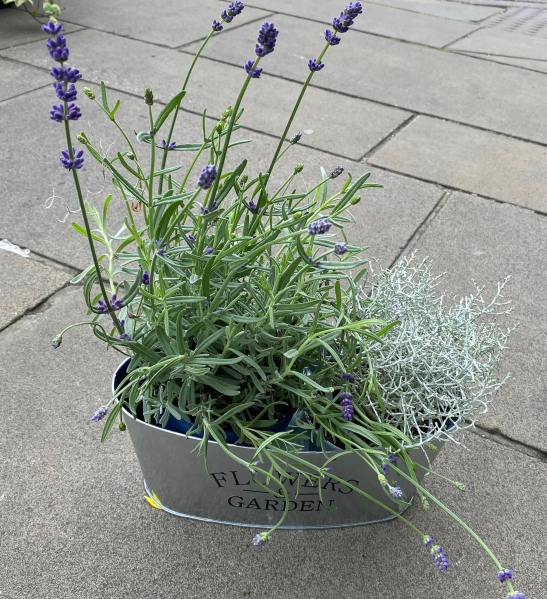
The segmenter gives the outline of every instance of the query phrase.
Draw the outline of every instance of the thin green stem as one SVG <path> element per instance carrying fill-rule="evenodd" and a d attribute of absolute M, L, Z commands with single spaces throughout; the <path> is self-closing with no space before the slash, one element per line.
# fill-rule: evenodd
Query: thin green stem
<path fill-rule="evenodd" d="M 149 230 L 154 236 L 154 208 L 153 204 L 154 182 L 155 160 L 155 152 L 156 148 L 155 141 L 155 132 L 153 132 L 153 136 L 151 142 L 151 161 L 149 179 L 148 190 L 149 226 Z M 150 127 L 153 131 L 153 118 L 151 105 L 148 106 Z"/>

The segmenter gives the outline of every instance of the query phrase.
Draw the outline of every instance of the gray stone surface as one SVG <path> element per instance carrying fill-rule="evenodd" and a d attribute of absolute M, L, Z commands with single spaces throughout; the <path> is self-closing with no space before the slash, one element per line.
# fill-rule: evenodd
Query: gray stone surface
<path fill-rule="evenodd" d="M 349 30 L 340 45 L 329 49 L 325 57 L 325 68 L 314 76 L 313 85 L 414 111 L 421 112 L 539 142 L 547 142 L 547 120 L 537 118 L 538 102 L 547 95 L 547 79 L 541 74 L 448 52 L 369 35 Z M 324 42 L 320 24 L 280 15 L 276 17 L 275 24 L 282 33 L 274 53 L 263 60 L 265 72 L 301 81 L 308 75 L 307 60 L 319 54 Z M 244 62 L 254 44 L 257 27 L 253 24 L 228 33 L 224 39 L 213 39 L 206 49 L 206 55 L 239 65 Z M 197 50 L 196 45 L 186 47 L 184 51 Z"/>
<path fill-rule="evenodd" d="M 15 97 L 32 90 L 48 85 L 51 81 L 50 75 L 42 70 L 23 64 L 9 60 L 0 58 L 0 77 L 2 81 L 2 85 L 0 88 L 0 101 Z"/>
<path fill-rule="evenodd" d="M 129 39 L 117 38 L 101 32 L 88 30 L 79 35 L 68 36 L 74 57 L 87 80 L 98 82 L 104 78 L 109 86 L 140 95 L 146 86 L 150 86 L 159 100 L 166 102 L 179 91 L 192 59 L 186 54 Z M 408 112 L 336 94 L 330 91 L 314 88 L 308 90 L 292 128 L 293 133 L 299 130 L 305 132 L 302 141 L 306 145 L 358 160 L 410 116 Z M 242 121 L 247 127 L 277 136 L 281 136 L 302 85 L 266 75 L 253 82 L 249 87 L 242 105 L 246 109 Z M 242 68 L 203 60 L 193 74 L 183 106 L 200 114 L 207 108 L 207 114 L 219 118 L 227 106 L 234 104 L 246 75 Z M 44 67 L 50 59 L 38 44 L 31 44 L 18 52 L 20 59 Z M 354 121 L 360 123 L 359 129 L 347 124 L 341 134 L 333 134 L 332 111 L 333 106 L 341 114 L 351 114 Z M 110 49 L 114 39 L 119 50 L 115 55 Z M 268 98 L 268 110 L 264 109 L 264 98 Z M 138 69 L 131 68 L 135 62 L 142 66 Z"/>
<path fill-rule="evenodd" d="M 497 8 L 485 6 L 474 6 L 469 4 L 457 3 L 451 3 L 441 0 L 374 0 L 374 4 L 389 6 L 423 14 L 427 14 L 454 20 L 477 22 L 495 14 L 501 12 L 502 8 Z"/>
<path fill-rule="evenodd" d="M 472 24 L 449 20 L 365 2 L 362 14 L 356 19 L 352 29 L 440 48 L 475 30 L 477 26 Z M 252 6 L 300 17 L 309 19 L 311 15 L 313 19 L 323 21 L 327 26 L 331 25 L 333 17 L 338 16 L 339 8 L 331 3 L 312 0 L 300 0 L 296 2 L 289 0 L 252 0 Z"/>
<path fill-rule="evenodd" d="M 112 0 L 93 0 L 93 10 L 89 11 L 88 0 L 74 0 L 63 6 L 63 19 L 69 22 L 90 27 L 123 36 L 169 47 L 177 47 L 206 37 L 210 30 L 210 24 L 213 19 L 219 19 L 223 6 L 213 0 L 200 0 L 198 11 L 194 0 L 162 0 L 161 5 L 157 5 L 146 0 L 116 0 L 115 13 L 111 10 Z M 247 7 L 226 29 L 259 19 L 266 18 L 270 12 Z"/>
<path fill-rule="evenodd" d="M 5 102 L 0 113 L 0 125 L 5 132 L 5 142 L 0 149 L 0 177 L 9 183 L 9 192 L 0 199 L 2 210 L 0 236 L 7 237 L 13 242 L 82 269 L 91 264 L 86 239 L 71 230 L 70 220 L 80 220 L 79 214 L 71 214 L 64 223 L 60 222 L 66 215 L 65 201 L 72 210 L 78 207 L 71 176 L 59 166 L 57 157 L 64 145 L 62 128 L 45 117 L 41 121 L 41 143 L 28 145 L 26 159 L 33 169 L 18 169 L 19 156 L 11 152 L 19 140 L 32 138 L 35 134 L 37 113 L 45 112 L 51 102 L 52 90 L 46 89 L 26 95 L 23 103 L 29 109 L 21 110 L 21 100 Z M 385 185 L 385 190 L 372 189 L 363 194 L 363 200 L 353 211 L 360 224 L 347 228 L 358 243 L 371 246 L 370 254 L 389 264 L 441 196 L 441 191 L 433 186 L 388 173 L 376 172 L 374 178 Z M 368 166 L 296 145 L 284 156 L 272 178 L 272 185 L 281 183 L 299 161 L 305 164 L 304 173 L 295 183 L 299 189 L 315 184 L 320 176 L 320 165 L 329 172 L 340 163 L 356 175 L 369 170 Z M 85 130 L 94 143 L 110 156 L 126 148 L 119 135 L 103 113 L 88 99 L 83 97 L 82 107 L 85 116 L 79 121 L 77 131 Z M 277 144 L 275 139 L 256 133 L 241 131 L 236 134 L 236 139 L 254 139 L 253 144 L 233 147 L 227 167 L 234 167 L 245 158 L 249 159 L 248 173 L 266 171 Z M 88 155 L 80 172 L 84 189 L 90 202 L 100 209 L 107 194 L 114 191 L 98 164 Z M 149 129 L 144 103 L 140 99 L 110 91 L 111 105 L 119 97 L 123 102 L 116 116 L 128 132 Z M 178 121 L 174 139 L 186 142 L 195 142 L 201 140 L 201 118 L 184 112 Z M 110 210 L 111 233 L 115 233 L 123 221 L 125 210 L 121 197 L 116 192 Z M 177 152 L 171 155 L 172 164 L 189 164 L 190 154 Z M 51 208 L 45 211 L 44 203 L 52 194 L 52 188 L 58 197 Z M 136 151 L 145 164 L 148 153 L 147 147 L 137 146 Z M 342 177 L 332 184 L 333 189 L 340 184 Z M 214 126 L 215 120 L 210 120 L 208 126 Z"/>
<path fill-rule="evenodd" d="M 547 326 L 545 318 L 545 274 L 547 270 L 547 217 L 507 204 L 502 204 L 456 192 L 416 245 L 422 256 L 433 258 L 435 272 L 449 272 L 442 280 L 441 288 L 457 294 L 468 294 L 473 291 L 472 279 L 493 293 L 497 283 L 510 274 L 511 278 L 505 296 L 513 301 L 515 312 L 504 319 L 508 327 L 520 323 L 510 340 L 501 368 L 503 373 L 511 372 L 511 378 L 500 391 L 489 412 L 480 419 L 481 424 L 528 445 L 547 451 L 547 438 L 545 432 L 547 384 L 544 374 L 547 369 Z"/>
<path fill-rule="evenodd" d="M 31 258 L 25 258 L 14 253 L 0 248 L 0 271 L 2 275 L 3 283 L 0 287 L 0 330 L 4 328 L 12 321 L 22 316 L 24 312 L 33 308 L 66 284 L 70 279 L 70 275 L 65 271 L 47 266 Z"/>
<path fill-rule="evenodd" d="M 432 118 L 420 116 L 369 159 L 370 163 L 460 189 L 521 205 L 536 210 L 547 212 L 547 148 L 534 144 Z"/>
<path fill-rule="evenodd" d="M 1 22 L 0 49 L 21 45 L 37 40 L 46 40 L 49 36 L 42 32 L 39 23 L 30 15 L 23 10 L 17 10 L 10 8 L 2 10 L 0 18 Z M 64 32 L 72 32 L 82 28 L 68 23 L 64 27 Z"/>
<path fill-rule="evenodd" d="M 499 63 L 523 68 L 542 73 L 547 73 L 547 62 L 543 61 L 527 59 L 514 58 L 502 56 L 498 56 L 489 54 L 481 54 L 466 52 L 463 54 L 484 60 L 487 60 Z"/>
<path fill-rule="evenodd" d="M 543 38 L 506 31 L 487 28 L 484 28 L 450 45 L 450 50 L 462 51 L 468 53 L 475 53 L 491 55 L 497 55 L 501 57 L 510 57 L 543 61 L 547 61 L 547 39 Z"/>
<path fill-rule="evenodd" d="M 207 597 L 273 599 L 301 597 L 332 599 L 334 588 L 339 596 L 387 599 L 426 596 L 460 599 L 471 593 L 478 599 L 487 599 L 501 595 L 495 567 L 479 546 L 437 509 L 425 512 L 413 506 L 406 514 L 424 533 L 432 534 L 443 545 L 453 565 L 446 573 L 439 573 L 417 535 L 399 522 L 329 531 L 282 531 L 273 537 L 269 545 L 258 551 L 249 543 L 256 531 L 177 518 L 151 508 L 143 499 L 141 476 L 128 436 L 116 431 L 102 446 L 99 440 L 102 426 L 89 420 L 94 410 L 109 399 L 110 377 L 120 358 L 102 348 L 83 327 L 68 332 L 59 350 L 49 348 L 50 338 L 70 322 L 81 319 L 85 311 L 80 289 L 70 289 L 57 295 L 51 308 L 29 317 L 0 337 L 1 399 L 4 413 L 0 423 L 0 481 L 0 515 L 2 522 L 0 588 L 5 599 L 102 599 L 106 597 L 144 599 L 149 597 L 203 599 Z M 496 552 L 504 565 L 514 568 L 516 586 L 530 597 L 541 597 L 544 581 L 544 559 L 530 559 L 531 548 L 542 546 L 547 520 L 541 505 L 547 473 L 546 464 L 472 435 L 464 439 L 469 451 L 454 445 L 444 448 L 436 463 L 437 471 L 469 485 L 465 494 L 436 479 L 427 478 L 426 486 L 475 529 Z"/>

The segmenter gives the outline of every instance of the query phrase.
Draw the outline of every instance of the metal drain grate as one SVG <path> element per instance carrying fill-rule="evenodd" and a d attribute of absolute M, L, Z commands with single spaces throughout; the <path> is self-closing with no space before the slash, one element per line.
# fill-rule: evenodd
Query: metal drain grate
<path fill-rule="evenodd" d="M 485 27 L 500 29 L 505 31 L 518 33 L 547 39 L 547 10 L 535 8 L 510 8 L 505 12 L 494 16 L 481 23 Z"/>

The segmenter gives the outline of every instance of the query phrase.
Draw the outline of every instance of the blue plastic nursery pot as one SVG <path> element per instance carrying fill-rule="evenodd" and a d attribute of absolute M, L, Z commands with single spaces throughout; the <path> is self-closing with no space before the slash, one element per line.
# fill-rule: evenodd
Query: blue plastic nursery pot
<path fill-rule="evenodd" d="M 186 435 L 193 425 L 193 423 L 187 421 L 182 418 L 179 420 L 171 415 L 165 427 L 166 430 L 172 431 Z M 280 432 L 286 430 L 293 417 L 295 410 L 291 410 L 286 416 L 273 425 L 262 429 L 271 432 Z M 114 378 L 114 386 L 116 387 L 120 384 L 127 374 L 127 368 L 131 360 L 127 358 L 116 372 Z M 230 444 L 235 444 L 238 439 L 238 435 L 233 430 L 226 430 L 226 442 Z M 192 436 L 198 438 L 203 438 L 203 432 L 199 433 L 193 433 Z M 154 426 L 162 428 L 160 424 L 154 423 L 150 423 Z"/>

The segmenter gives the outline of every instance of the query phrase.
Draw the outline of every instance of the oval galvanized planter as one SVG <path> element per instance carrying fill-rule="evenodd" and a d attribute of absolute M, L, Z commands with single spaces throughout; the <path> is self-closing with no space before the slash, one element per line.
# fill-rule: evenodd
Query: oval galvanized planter
<path fill-rule="evenodd" d="M 204 459 L 194 450 L 200 439 L 164 429 L 135 418 L 124 409 L 125 420 L 144 478 L 144 486 L 148 496 L 158 502 L 162 509 L 175 515 L 218 523 L 251 527 L 266 528 L 278 522 L 285 505 L 284 500 L 273 496 L 252 482 L 247 469 L 237 464 L 213 441 L 209 441 L 208 452 L 209 474 L 204 467 Z M 383 508 L 349 488 L 327 477 L 321 484 L 321 501 L 317 482 L 314 486 L 302 476 L 299 480 L 295 476 L 284 482 L 289 492 L 289 514 L 282 528 L 293 529 L 346 527 L 380 522 L 396 518 Z M 382 488 L 375 473 L 355 455 L 345 455 L 331 464 L 339 476 L 395 510 L 402 511 L 400 505 L 390 500 Z M 318 452 L 300 452 L 303 457 L 313 463 L 322 466 L 327 458 L 340 452 L 336 449 L 325 454 Z M 414 460 L 426 466 L 433 461 L 439 451 L 421 450 L 415 451 Z M 247 462 L 252 462 L 254 449 L 230 444 L 232 452 Z M 405 501 L 410 501 L 414 494 L 414 487 L 404 479 L 395 483 L 403 489 Z M 114 374 L 113 390 L 125 375 L 125 361 Z M 420 468 L 417 474 L 419 481 L 424 475 Z"/>

